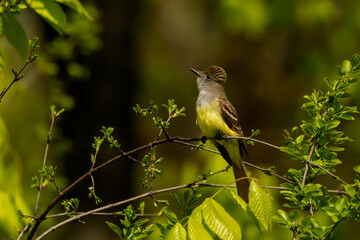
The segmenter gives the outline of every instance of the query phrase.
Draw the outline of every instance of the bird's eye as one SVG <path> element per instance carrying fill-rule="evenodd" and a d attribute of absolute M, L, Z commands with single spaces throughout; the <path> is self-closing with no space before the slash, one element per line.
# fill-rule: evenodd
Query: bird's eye
<path fill-rule="evenodd" d="M 206 77 L 209 81 L 210 80 L 210 76 L 208 75 L 206 75 Z"/>

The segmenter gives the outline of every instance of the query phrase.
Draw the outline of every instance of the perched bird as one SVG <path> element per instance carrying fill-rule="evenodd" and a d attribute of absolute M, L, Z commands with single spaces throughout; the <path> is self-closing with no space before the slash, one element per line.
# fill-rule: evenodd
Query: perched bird
<path fill-rule="evenodd" d="M 212 142 L 219 151 L 224 159 L 233 167 L 234 174 L 236 179 L 247 177 L 247 174 L 243 159 L 247 157 L 246 142 L 239 139 L 220 139 L 226 136 L 244 136 L 238 119 L 238 115 L 235 109 L 227 98 L 225 91 L 225 85 L 227 78 L 226 72 L 220 66 L 212 66 L 200 71 L 191 68 L 191 71 L 198 75 L 197 82 L 199 93 L 196 103 L 197 124 L 206 138 L 210 138 Z M 248 178 L 236 181 L 237 189 L 239 196 L 247 202 L 248 202 L 249 182 Z"/>

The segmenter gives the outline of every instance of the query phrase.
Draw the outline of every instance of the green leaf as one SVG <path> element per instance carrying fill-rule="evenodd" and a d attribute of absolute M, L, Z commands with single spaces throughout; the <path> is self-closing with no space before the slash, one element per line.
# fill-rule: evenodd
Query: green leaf
<path fill-rule="evenodd" d="M 167 240 L 186 240 L 187 234 L 185 229 L 178 221 L 173 227 L 167 234 L 164 239 Z"/>
<path fill-rule="evenodd" d="M 260 188 L 260 186 L 253 181 L 251 181 L 249 189 L 249 207 L 251 211 L 258 220 L 263 226 L 266 230 L 268 230 L 271 224 L 272 214 L 272 209 L 271 200 L 269 196 L 264 189 Z"/>
<path fill-rule="evenodd" d="M 55 0 L 55 1 L 60 3 L 66 5 L 71 8 L 78 12 L 79 14 L 89 19 L 89 20 L 93 20 L 92 18 L 86 10 L 82 4 L 79 0 Z"/>
<path fill-rule="evenodd" d="M 336 96 L 339 98 L 347 98 L 351 97 L 351 94 L 347 92 L 339 92 Z"/>
<path fill-rule="evenodd" d="M 133 224 L 134 227 L 138 227 L 143 225 L 149 221 L 151 219 L 145 218 L 141 218 L 139 219 L 134 223 Z"/>
<path fill-rule="evenodd" d="M 326 78 L 324 79 L 326 83 L 330 89 L 333 89 L 333 85 L 334 86 L 330 81 L 328 78 Z"/>
<path fill-rule="evenodd" d="M 65 29 L 66 21 L 65 15 L 62 9 L 59 4 L 52 0 L 26 0 L 26 3 L 39 15 L 44 19 L 57 31 L 61 34 L 64 30 Z"/>
<path fill-rule="evenodd" d="M 354 67 L 360 64 L 360 55 L 358 54 L 354 54 L 351 58 L 351 63 L 353 67 L 354 65 Z"/>
<path fill-rule="evenodd" d="M 203 203 L 203 219 L 205 223 L 209 228 L 213 232 L 222 239 L 233 240 L 241 240 L 242 234 L 241 236 L 241 231 L 240 227 L 236 221 L 229 215 L 221 205 L 211 198 L 207 198 Z"/>
<path fill-rule="evenodd" d="M 288 216 L 290 221 L 294 223 L 294 222 L 300 218 L 300 212 L 297 210 L 293 210 Z"/>
<path fill-rule="evenodd" d="M 349 73 L 351 71 L 352 67 L 352 65 L 350 61 L 346 60 L 344 60 L 343 63 L 342 71 L 346 73 Z"/>
<path fill-rule="evenodd" d="M 325 135 L 324 134 L 320 134 L 317 140 L 317 142 L 321 145 L 323 145 L 327 143 L 327 139 Z"/>
<path fill-rule="evenodd" d="M 333 146 L 329 146 L 328 149 L 330 151 L 343 151 L 346 149 L 339 147 Z"/>
<path fill-rule="evenodd" d="M 358 165 L 353 168 L 355 172 L 356 172 L 360 174 L 360 165 Z"/>
<path fill-rule="evenodd" d="M 160 211 L 162 212 L 167 216 L 169 224 L 170 223 L 174 224 L 179 221 L 177 219 L 177 218 L 175 213 L 170 210 L 166 207 L 165 207 Z"/>
<path fill-rule="evenodd" d="M 340 198 L 336 201 L 335 206 L 336 210 L 339 212 L 343 211 L 343 210 L 346 206 L 347 201 L 346 200 L 345 198 Z"/>
<path fill-rule="evenodd" d="M 199 222 L 194 218 L 190 216 L 188 220 L 188 224 L 187 228 L 188 232 L 188 237 L 189 235 L 190 240 L 212 240 L 212 238 L 211 236 L 200 222 Z"/>
<path fill-rule="evenodd" d="M 245 212 L 247 208 L 247 203 L 237 194 L 230 190 L 229 190 L 232 196 L 241 207 Z"/>
<path fill-rule="evenodd" d="M 283 219 L 287 222 L 289 221 L 289 216 L 288 215 L 284 210 L 278 209 L 278 212 L 279 214 L 282 218 Z"/>
<path fill-rule="evenodd" d="M 17 20 L 11 12 L 8 12 L 2 16 L 3 30 L 3 32 L 9 43 L 13 45 L 13 46 L 17 51 L 23 59 L 26 59 L 28 52 L 28 40 L 24 30 Z"/>
<path fill-rule="evenodd" d="M 180 208 L 182 208 L 182 204 L 179 197 L 176 193 L 171 191 L 170 194 L 174 199 L 176 203 L 177 203 Z"/>
<path fill-rule="evenodd" d="M 344 187 L 345 191 L 349 194 L 349 196 L 353 198 L 356 194 L 356 190 L 354 186 L 350 185 L 345 185 Z"/>
<path fill-rule="evenodd" d="M 338 125 L 339 127 L 340 121 L 339 120 L 335 120 L 335 119 L 331 121 L 327 124 L 326 128 L 329 129 L 333 129 L 337 127 Z"/>
<path fill-rule="evenodd" d="M 298 136 L 295 141 L 296 144 L 298 145 L 302 143 L 304 139 L 305 135 L 304 134 L 299 136 Z"/>
<path fill-rule="evenodd" d="M 194 219 L 199 222 L 202 222 L 202 217 L 203 205 L 199 205 L 199 206 L 195 208 L 192 212 L 191 217 Z"/>
<path fill-rule="evenodd" d="M 296 138 L 296 137 L 298 134 L 298 127 L 297 126 L 293 127 L 294 128 L 290 131 L 292 132 L 290 133 L 292 138 Z"/>
<path fill-rule="evenodd" d="M 321 208 L 331 217 L 332 216 L 334 216 L 338 214 L 338 211 L 333 207 L 326 206 L 326 207 Z"/>
<path fill-rule="evenodd" d="M 119 226 L 116 225 L 110 222 L 106 221 L 105 221 L 108 226 L 121 238 L 122 236 L 122 232 Z"/>
<path fill-rule="evenodd" d="M 355 119 L 351 114 L 347 113 L 340 113 L 342 114 L 338 115 L 338 118 L 345 120 L 354 120 Z"/>

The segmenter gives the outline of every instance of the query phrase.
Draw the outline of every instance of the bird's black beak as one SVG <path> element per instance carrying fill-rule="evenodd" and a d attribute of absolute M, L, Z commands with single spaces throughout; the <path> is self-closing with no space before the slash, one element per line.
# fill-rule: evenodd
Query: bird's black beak
<path fill-rule="evenodd" d="M 189 69 L 199 77 L 201 77 L 202 73 L 201 75 L 201 72 L 192 68 Z"/>

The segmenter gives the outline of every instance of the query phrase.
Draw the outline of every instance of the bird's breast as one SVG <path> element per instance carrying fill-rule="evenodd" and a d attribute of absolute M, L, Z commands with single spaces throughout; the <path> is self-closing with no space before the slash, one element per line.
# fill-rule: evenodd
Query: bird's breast
<path fill-rule="evenodd" d="M 210 101 L 206 103 L 207 102 L 198 103 L 196 107 L 197 119 L 197 123 L 202 132 L 206 137 L 210 137 L 210 138 L 214 137 L 220 132 L 223 134 L 232 136 L 237 135 L 237 133 L 231 130 L 227 125 L 223 119 L 221 115 L 220 107 L 218 102 L 217 99 L 214 99 Z"/>

